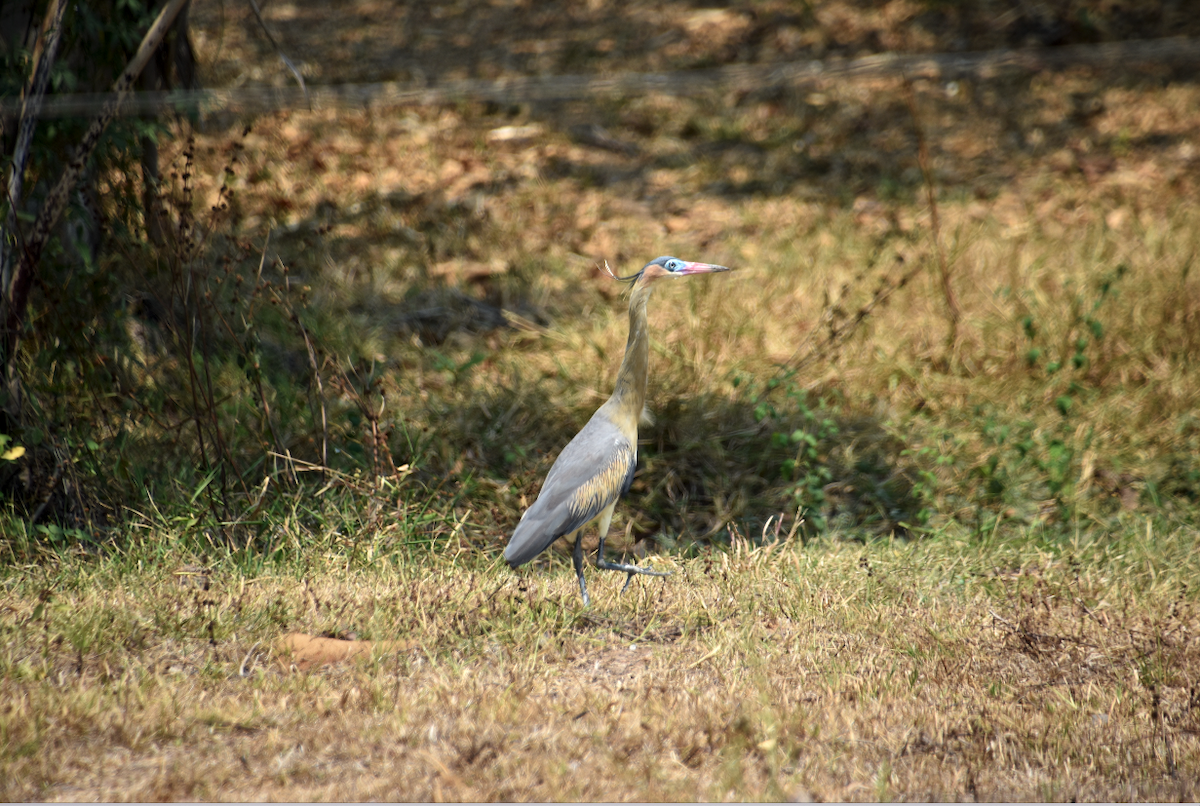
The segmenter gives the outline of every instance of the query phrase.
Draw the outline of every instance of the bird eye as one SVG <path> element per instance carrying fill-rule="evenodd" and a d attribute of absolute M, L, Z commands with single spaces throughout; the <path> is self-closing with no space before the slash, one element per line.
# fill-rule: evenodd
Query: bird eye
<path fill-rule="evenodd" d="M 669 260 L 666 265 L 667 270 L 673 272 L 677 270 L 678 266 L 678 261 L 674 260 Z"/>

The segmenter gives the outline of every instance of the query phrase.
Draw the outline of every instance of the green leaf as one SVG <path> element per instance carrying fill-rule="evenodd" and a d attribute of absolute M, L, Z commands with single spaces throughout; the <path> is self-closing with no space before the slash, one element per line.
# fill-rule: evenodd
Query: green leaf
<path fill-rule="evenodd" d="M 190 504 L 194 504 L 203 492 L 209 485 L 215 477 L 217 470 L 213 469 L 199 485 L 190 498 Z M 193 521 L 189 526 L 194 525 L 195 519 Z"/>

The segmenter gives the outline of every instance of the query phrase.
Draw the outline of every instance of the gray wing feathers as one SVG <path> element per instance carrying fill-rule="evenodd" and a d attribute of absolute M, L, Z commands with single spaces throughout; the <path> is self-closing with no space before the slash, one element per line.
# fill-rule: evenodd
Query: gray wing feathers
<path fill-rule="evenodd" d="M 524 514 L 504 552 L 505 559 L 515 567 L 534 558 L 560 537 L 570 534 L 591 521 L 628 489 L 636 466 L 636 447 L 611 422 L 594 417 L 566 447 L 551 469 L 536 501 Z"/>

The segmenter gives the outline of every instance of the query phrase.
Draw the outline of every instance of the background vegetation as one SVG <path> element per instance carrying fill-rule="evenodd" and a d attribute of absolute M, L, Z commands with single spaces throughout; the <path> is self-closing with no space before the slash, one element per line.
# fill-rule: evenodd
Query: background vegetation
<path fill-rule="evenodd" d="M 1113 65 L 946 81 L 875 77 L 680 98 L 658 93 L 583 103 L 462 102 L 435 108 L 283 111 L 246 121 L 222 114 L 118 133 L 94 175 L 105 235 L 92 261 L 64 246 L 49 257 L 34 294 L 19 362 L 24 408 L 8 408 L 1 465 L 4 602 L 0 736 L 8 797 L 894 798 L 1193 798 L 1197 752 L 1196 543 L 1200 314 L 1196 65 Z M 692 69 L 718 65 L 1106 42 L 1200 32 L 1174 4 L 893 3 L 749 3 L 708 10 L 669 4 L 351 4 L 334 16 L 321 4 L 265 5 L 265 25 L 311 83 Z M 738 271 L 656 291 L 650 405 L 635 484 L 613 523 L 614 545 L 679 571 L 622 599 L 605 579 L 592 612 L 582 612 L 560 556 L 514 577 L 495 558 L 558 451 L 609 392 L 626 333 L 624 300 L 599 265 L 630 271 L 663 252 L 733 266 Z M 249 7 L 196 2 L 189 19 L 205 85 L 293 82 Z M 268 658 L 279 634 L 292 631 L 402 643 L 360 665 L 296 675 Z M 147 206 L 131 148 L 156 136 L 163 182 Z"/>

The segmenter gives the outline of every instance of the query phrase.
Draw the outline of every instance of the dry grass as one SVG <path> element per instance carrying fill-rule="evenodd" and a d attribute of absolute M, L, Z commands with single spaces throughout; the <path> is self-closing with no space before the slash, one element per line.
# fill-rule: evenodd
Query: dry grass
<path fill-rule="evenodd" d="M 622 598 L 617 574 L 593 582 L 595 606 L 583 612 L 566 563 L 516 577 L 469 555 L 350 567 L 335 554 L 250 578 L 230 562 L 206 570 L 207 590 L 173 572 L 188 558 L 167 552 L 155 566 L 77 560 L 6 580 L 0 665 L 3 798 L 70 800 L 246 799 L 631 800 L 821 799 L 1194 800 L 1200 771 L 1199 612 L 1187 586 L 1197 577 L 1196 533 L 1131 532 L 1127 538 L 1069 544 L 933 542 L 758 547 L 735 541 L 733 549 L 684 561 L 656 558 L 677 575 L 636 585 Z M 291 671 L 269 648 L 286 629 L 407 642 L 415 649 L 306 673 Z"/>
<path fill-rule="evenodd" d="M 736 266 L 735 274 L 662 290 L 651 303 L 655 340 L 649 404 L 662 423 L 648 433 L 646 488 L 676 491 L 652 502 L 655 524 L 692 537 L 711 533 L 730 519 L 788 510 L 769 437 L 799 427 L 790 411 L 759 421 L 741 378 L 761 383 L 818 345 L 828 329 L 867 303 L 873 290 L 921 268 L 844 343 L 794 381 L 814 395 L 835 394 L 842 414 L 923 453 L 921 462 L 891 456 L 881 473 L 933 472 L 941 491 L 963 491 L 961 500 L 938 499 L 938 515 L 980 518 L 975 505 L 1026 526 L 1046 519 L 1048 504 L 1106 517 L 1122 507 L 1158 511 L 1164 488 L 1195 490 L 1197 384 L 1193 367 L 1200 293 L 1192 266 L 1200 226 L 1192 199 L 1200 163 L 1183 133 L 1197 122 L 1194 84 L 1141 85 L 1135 93 L 1091 77 L 1061 77 L 1017 86 L 1012 104 L 989 85 L 948 97 L 937 87 L 918 88 L 918 105 L 941 184 L 941 229 L 963 318 L 950 351 L 911 124 L 897 85 L 830 87 L 820 98 L 745 104 L 722 114 L 743 144 L 717 148 L 706 133 L 694 142 L 680 140 L 671 127 L 706 126 L 721 104 L 644 98 L 597 116 L 657 120 L 652 136 L 625 132 L 647 150 L 633 159 L 573 144 L 563 119 L 545 115 L 544 134 L 535 143 L 481 145 L 490 129 L 512 121 L 477 108 L 429 110 L 401 115 L 286 113 L 259 121 L 249 138 L 238 188 L 244 234 L 258 239 L 268 222 L 277 226 L 271 242 L 293 273 L 313 285 L 327 352 L 382 363 L 392 379 L 388 424 L 397 460 L 461 484 L 489 483 L 486 506 L 471 504 L 478 521 L 501 537 L 557 451 L 608 392 L 625 336 L 624 304 L 596 264 L 605 259 L 624 271 L 664 252 Z M 1074 92 L 1101 99 L 1103 111 L 1083 129 L 1054 104 Z M 493 329 L 463 298 L 506 309 L 521 326 Z M 691 446 L 692 487 L 666 477 Z M 1048 488 L 1040 481 L 1059 443 L 1067 452 Z M 225 140 L 216 135 L 200 146 L 216 166 Z M 1040 145 L 1014 140 L 1009 125 Z M 437 310 L 432 326 L 416 319 Z M 1000 491 L 976 494 L 985 481 Z"/>
<path fill-rule="evenodd" d="M 249 136 L 214 120 L 196 138 L 197 176 L 217 178 L 238 141 L 231 237 L 267 251 L 263 279 L 312 289 L 305 320 L 327 371 L 376 372 L 388 403 L 378 424 L 405 473 L 357 497 L 338 485 L 249 506 L 250 550 L 231 557 L 212 547 L 206 524 L 154 513 L 127 544 L 89 557 L 9 537 L 0 593 L 0 796 L 9 799 L 481 799 L 584 800 L 867 799 L 1163 800 L 1197 798 L 1200 668 L 1196 603 L 1200 290 L 1196 276 L 1199 89 L 1187 75 L 1072 72 L 913 88 L 915 121 L 900 80 L 834 84 L 763 97 L 635 98 L 588 106 L 283 112 L 256 120 Z M 522 3 L 433 7 L 356 3 L 331 22 L 324 3 L 268 4 L 265 15 L 314 81 L 410 79 L 421 64 L 441 76 L 644 69 L 944 46 L 960 34 L 987 48 L 999 34 L 958 10 L 901 1 L 866 10 L 835 2 L 808 3 L 813 18 L 793 19 L 795 4 L 761 2 L 719 15 L 676 4 L 574 4 L 564 17 Z M 621 272 L 664 252 L 735 266 L 737 273 L 661 288 L 652 302 L 651 410 L 636 481 L 612 528 L 662 552 L 668 580 L 591 580 L 595 606 L 581 612 L 573 577 L 560 554 L 516 577 L 493 559 L 557 452 L 609 391 L 626 335 L 624 300 L 596 267 L 605 258 Z M 276 80 L 245 9 L 196 2 L 197 47 L 216 82 Z M 416 646 L 302 674 L 271 648 L 289 631 Z M 835 527 L 826 536 L 769 548 L 737 538 L 796 508 L 796 485 L 826 498 L 800 501 Z M 918 125 L 928 145 L 946 260 L 963 318 L 950 345 L 918 149 Z M 302 346 L 259 322 L 278 412 L 309 365 Z M 808 410 L 835 424 L 810 466 L 831 469 L 830 485 L 780 476 Z M 327 384 L 331 442 L 366 467 L 354 392 Z M 279 426 L 293 455 L 315 461 L 318 429 L 301 415 Z M 617 154 L 572 139 L 575 124 L 600 124 L 633 148 Z M 824 351 L 820 344 L 884 288 L 892 291 L 847 339 Z M 157 277 L 119 256 L 105 266 L 152 286 Z M 530 140 L 488 139 L 506 125 L 538 126 Z M 233 400 L 245 374 L 230 361 L 219 380 Z M 133 441 L 155 427 L 117 411 Z M 160 150 L 178 166 L 183 141 Z"/>

